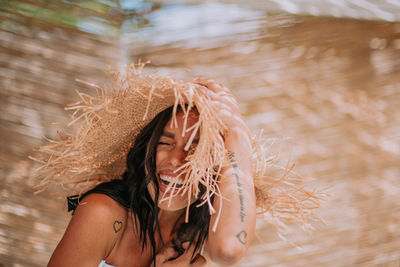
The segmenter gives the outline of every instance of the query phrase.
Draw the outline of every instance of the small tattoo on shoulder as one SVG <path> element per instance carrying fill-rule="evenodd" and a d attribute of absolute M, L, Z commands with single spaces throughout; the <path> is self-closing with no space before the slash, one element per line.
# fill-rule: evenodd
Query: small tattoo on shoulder
<path fill-rule="evenodd" d="M 247 235 L 246 231 L 243 230 L 237 234 L 236 237 L 238 238 L 239 242 L 243 243 L 241 244 L 246 244 L 246 241 Z"/>
<path fill-rule="evenodd" d="M 121 230 L 123 225 L 122 221 L 115 220 L 113 224 L 113 228 L 115 233 L 117 233 Z"/>

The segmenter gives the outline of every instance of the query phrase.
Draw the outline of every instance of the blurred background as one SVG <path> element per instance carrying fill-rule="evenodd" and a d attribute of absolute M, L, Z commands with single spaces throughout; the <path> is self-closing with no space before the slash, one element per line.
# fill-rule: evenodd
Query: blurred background
<path fill-rule="evenodd" d="M 0 266 L 45 266 L 69 221 L 65 200 L 46 192 L 35 196 L 27 179 L 32 164 L 28 158 L 34 148 L 44 143 L 44 136 L 55 138 L 57 129 L 65 129 L 70 117 L 63 106 L 78 100 L 75 89 L 86 90 L 76 79 L 107 86 L 106 71 L 110 68 L 121 68 L 131 61 L 149 61 L 148 70 L 187 79 L 197 76 L 207 76 L 218 80 L 229 86 L 239 101 L 241 110 L 252 130 L 263 129 L 266 136 L 288 140 L 291 158 L 296 164 L 296 172 L 314 179 L 311 185 L 316 188 L 332 187 L 328 190 L 331 195 L 323 204 L 318 213 L 325 223 L 316 223 L 313 231 L 304 232 L 299 227 L 288 225 L 288 242 L 279 237 L 275 227 L 260 224 L 257 236 L 245 257 L 237 266 L 400 266 L 400 5 L 399 0 L 250 0 L 192 1 L 88 0 L 0 0 L 0 262 Z"/>

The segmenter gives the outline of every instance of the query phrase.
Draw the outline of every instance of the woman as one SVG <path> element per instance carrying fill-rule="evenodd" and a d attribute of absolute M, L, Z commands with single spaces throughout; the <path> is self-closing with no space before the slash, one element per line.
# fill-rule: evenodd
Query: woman
<path fill-rule="evenodd" d="M 132 133 L 134 143 L 127 156 L 126 169 L 121 177 L 100 184 L 79 197 L 79 201 L 65 234 L 55 250 L 49 262 L 49 266 L 210 266 L 214 263 L 221 266 L 230 266 L 240 260 L 245 254 L 254 234 L 256 205 L 252 173 L 251 150 L 249 131 L 240 115 L 237 103 L 226 87 L 211 80 L 195 79 L 192 83 L 180 84 L 178 90 L 182 90 L 183 94 L 177 96 L 177 86 L 172 90 L 175 97 L 168 101 L 171 106 L 158 113 L 139 133 Z M 99 140 L 98 135 L 92 133 L 98 130 L 102 134 L 107 128 L 100 129 L 107 123 L 106 114 L 116 112 L 112 108 L 104 107 L 105 113 L 91 117 L 86 114 L 86 119 L 92 118 L 90 127 L 83 131 L 86 136 L 76 143 L 92 144 L 94 140 Z M 149 76 L 143 75 L 133 67 L 124 78 L 125 83 L 133 75 L 137 80 L 133 83 L 148 82 Z M 158 84 L 157 88 L 165 86 L 165 79 L 161 81 L 153 77 L 152 86 L 141 86 L 147 93 Z M 157 105 L 156 109 L 164 109 L 160 105 L 169 93 L 165 91 L 159 101 L 153 102 L 155 94 L 153 91 L 151 106 Z M 136 108 L 135 113 L 142 115 L 150 110 L 148 106 L 144 109 Z M 87 148 L 79 150 L 81 154 L 87 153 Z M 63 154 L 72 149 L 63 147 Z M 85 156 L 88 162 L 95 156 Z M 218 141 L 223 150 L 218 151 Z M 98 165 L 90 170 L 99 170 Z M 79 179 L 75 179 L 73 183 L 78 183 Z M 46 162 L 51 166 L 51 159 Z M 84 171 L 83 177 L 89 173 Z M 60 160 L 52 166 L 59 164 Z"/>
<path fill-rule="evenodd" d="M 115 73 L 112 88 L 108 90 L 92 85 L 98 91 L 96 96 L 79 93 L 81 101 L 66 108 L 74 111 L 72 123 L 78 123 L 78 132 L 71 135 L 61 135 L 62 139 L 40 148 L 41 157 L 34 158 L 43 165 L 35 175 L 41 179 L 39 187 L 43 190 L 53 183 L 60 185 L 71 195 L 77 194 L 75 198 L 69 198 L 69 204 L 75 211 L 64 235 L 50 259 L 49 266 L 209 266 L 213 264 L 229 266 L 237 262 L 244 256 L 253 237 L 257 210 L 267 222 L 280 226 L 286 220 L 299 223 L 307 226 L 307 219 L 319 205 L 321 194 L 317 191 L 310 192 L 290 181 L 286 181 L 290 168 L 286 168 L 284 176 L 276 179 L 266 173 L 267 166 L 271 163 L 267 145 L 262 139 L 250 139 L 248 128 L 241 117 L 236 101 L 228 89 L 215 81 L 198 78 L 188 82 L 142 73 L 143 64 L 136 65 L 130 64 L 124 74 Z"/>

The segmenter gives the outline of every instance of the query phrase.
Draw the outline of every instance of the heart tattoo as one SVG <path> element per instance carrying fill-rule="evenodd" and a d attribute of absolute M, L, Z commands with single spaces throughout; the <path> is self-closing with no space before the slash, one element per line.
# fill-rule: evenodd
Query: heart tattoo
<path fill-rule="evenodd" d="M 246 231 L 242 230 L 244 231 L 239 232 L 236 236 L 238 239 L 242 244 L 246 244 L 246 239 L 247 235 Z"/>
<path fill-rule="evenodd" d="M 122 222 L 117 220 L 115 220 L 113 224 L 113 228 L 115 233 L 118 233 L 122 228 Z"/>

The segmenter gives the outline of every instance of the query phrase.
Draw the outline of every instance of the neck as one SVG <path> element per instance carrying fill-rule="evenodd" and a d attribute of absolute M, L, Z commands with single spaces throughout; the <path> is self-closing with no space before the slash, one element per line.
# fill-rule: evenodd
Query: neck
<path fill-rule="evenodd" d="M 160 224 L 167 224 L 172 223 L 174 224 L 177 219 L 185 212 L 185 209 L 175 211 L 171 211 L 165 210 L 160 209 L 159 212 L 158 217 Z"/>
<path fill-rule="evenodd" d="M 177 221 L 183 214 L 185 211 L 185 209 L 181 210 L 173 211 L 161 210 L 159 211 L 159 215 L 158 217 L 159 221 L 160 229 L 162 233 L 168 235 L 172 233 L 172 232 L 177 229 L 174 229 L 178 222 Z"/>

